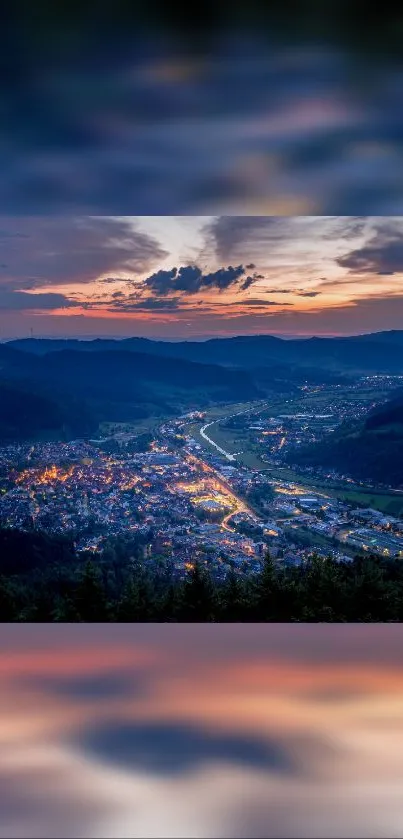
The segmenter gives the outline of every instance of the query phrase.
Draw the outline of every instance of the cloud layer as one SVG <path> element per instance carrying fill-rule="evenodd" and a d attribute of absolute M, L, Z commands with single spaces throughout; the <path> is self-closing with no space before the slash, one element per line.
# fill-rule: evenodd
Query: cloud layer
<path fill-rule="evenodd" d="M 2 625 L 0 632 L 1 701 L 3 725 L 0 735 L 1 837 L 106 837 L 229 837 L 347 837 L 398 836 L 403 815 L 400 780 L 403 767 L 399 738 L 402 721 L 402 633 L 400 625 L 323 626 L 319 634 L 315 625 L 189 626 L 185 634 L 179 625 L 56 626 L 50 635 L 46 626 Z"/>
<path fill-rule="evenodd" d="M 35 328 L 35 334 L 140 335 L 170 338 L 264 332 L 292 334 L 341 334 L 399 328 L 402 322 L 403 226 L 401 217 L 282 216 L 130 217 L 55 217 L 0 218 L 0 335 L 14 338 Z"/>

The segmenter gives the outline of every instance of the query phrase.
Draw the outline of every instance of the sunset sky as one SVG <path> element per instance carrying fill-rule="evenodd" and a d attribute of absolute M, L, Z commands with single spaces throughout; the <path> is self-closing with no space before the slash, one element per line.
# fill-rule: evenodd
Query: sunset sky
<path fill-rule="evenodd" d="M 265 333 L 289 336 L 351 334 L 400 328 L 403 322 L 403 219 L 398 217 L 302 216 L 241 216 L 55 217 L 1 217 L 0 222 L 0 339 L 29 336 L 31 329 L 35 336 L 141 336 L 170 339 Z"/>
<path fill-rule="evenodd" d="M 190 625 L 185 629 L 178 625 L 54 625 L 2 625 L 0 632 L 0 789 L 0 837 L 147 837 L 284 837 L 402 837 L 403 817 L 401 789 L 403 758 L 400 746 L 403 717 L 402 628 L 398 625 Z"/>

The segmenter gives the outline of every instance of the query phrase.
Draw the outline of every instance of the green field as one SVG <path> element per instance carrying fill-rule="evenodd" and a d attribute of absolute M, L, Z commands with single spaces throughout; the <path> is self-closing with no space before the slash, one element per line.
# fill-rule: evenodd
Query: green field
<path fill-rule="evenodd" d="M 125 422 L 105 421 L 99 424 L 99 434 L 107 436 L 116 433 L 127 433 L 140 434 L 144 432 L 150 432 L 157 429 L 164 421 L 173 418 L 161 416 L 156 417 L 152 417 L 140 418 L 135 421 Z"/>
<path fill-rule="evenodd" d="M 403 515 L 403 495 L 385 491 L 385 493 L 374 492 L 370 491 L 366 492 L 357 490 L 359 491 L 341 491 L 337 493 L 337 497 L 343 500 L 377 510 L 391 516 L 399 518 Z"/>
<path fill-rule="evenodd" d="M 285 528 L 285 533 L 289 536 L 290 540 L 315 550 L 315 548 L 321 548 L 324 550 L 341 550 L 345 555 L 353 557 L 360 553 L 359 549 L 332 539 L 320 534 L 309 531 L 306 527 L 299 527 L 297 528 Z"/>

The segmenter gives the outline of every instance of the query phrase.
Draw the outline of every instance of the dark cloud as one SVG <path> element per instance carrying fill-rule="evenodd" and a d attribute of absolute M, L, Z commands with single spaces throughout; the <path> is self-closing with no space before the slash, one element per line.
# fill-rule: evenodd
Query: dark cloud
<path fill-rule="evenodd" d="M 384 228 L 379 229 L 362 247 L 355 249 L 336 259 L 337 264 L 341 267 L 347 268 L 351 274 L 363 273 L 375 273 L 379 275 L 390 275 L 403 272 L 403 226 L 399 231 L 393 223 L 389 225 L 386 223 Z"/>
<path fill-rule="evenodd" d="M 20 689 L 36 689 L 49 696 L 59 696 L 74 700 L 102 701 L 106 699 L 129 696 L 133 697 L 146 695 L 148 691 L 148 681 L 147 674 L 136 669 L 135 674 L 126 669 L 119 672 L 91 675 L 26 677 L 16 680 Z"/>
<path fill-rule="evenodd" d="M 241 285 L 241 290 L 246 290 L 253 284 L 257 281 L 261 279 L 264 279 L 264 275 L 258 274 L 256 273 L 252 275 L 248 275 L 244 281 Z M 251 268 L 251 266 L 246 266 L 247 268 Z"/>
<path fill-rule="evenodd" d="M 267 299 L 249 298 L 241 301 L 240 305 L 242 306 L 260 307 L 269 306 L 292 306 L 292 303 L 284 302 L 279 303 L 278 301 L 268 300 Z"/>
<path fill-rule="evenodd" d="M 159 298 L 147 298 L 135 300 L 123 297 L 115 301 L 115 310 L 128 312 L 135 311 L 173 311 L 178 309 L 180 304 L 180 298 L 167 298 L 163 299 Z"/>
<path fill-rule="evenodd" d="M 160 270 L 149 277 L 143 282 L 141 286 L 154 294 L 161 295 L 167 295 L 174 292 L 183 292 L 189 294 L 193 294 L 205 289 L 216 289 L 222 291 L 236 284 L 241 277 L 245 274 L 245 267 L 241 265 L 234 267 L 221 268 L 214 272 L 204 274 L 198 266 L 190 265 L 178 268 L 175 267 L 169 270 Z"/>
<path fill-rule="evenodd" d="M 296 293 L 298 294 L 298 296 L 310 298 L 313 298 L 321 294 L 321 292 L 319 291 L 304 291 L 306 292 L 301 291 Z"/>
<path fill-rule="evenodd" d="M 205 231 L 206 241 L 206 249 L 211 249 L 219 260 L 230 259 L 243 256 L 251 251 L 264 266 L 269 264 L 288 252 L 288 247 L 297 245 L 309 251 L 311 242 L 324 241 L 338 242 L 343 239 L 349 240 L 357 238 L 365 229 L 369 219 L 358 217 L 349 218 L 330 216 L 325 217 L 305 216 L 288 217 L 280 216 L 218 216 L 206 225 Z"/>
<path fill-rule="evenodd" d="M 245 268 L 241 265 L 234 267 L 230 266 L 227 268 L 220 268 L 215 272 L 205 275 L 204 279 L 203 286 L 212 288 L 216 288 L 219 290 L 223 290 L 235 284 L 245 272 Z"/>
<path fill-rule="evenodd" d="M 167 254 L 154 237 L 137 229 L 132 221 L 124 219 L 81 217 L 49 217 L 1 218 L 0 248 L 5 267 L 0 269 L 0 286 L 26 291 L 31 288 L 42 286 L 76 282 L 89 282 L 110 271 L 128 271 L 140 273 L 147 271 Z"/>
<path fill-rule="evenodd" d="M 103 279 L 99 281 L 104 284 L 113 284 L 120 283 L 123 281 L 122 278 L 110 277 L 107 278 L 103 278 Z"/>
<path fill-rule="evenodd" d="M 217 257 L 223 260 L 231 258 L 236 248 L 246 243 L 251 249 L 258 248 L 263 241 L 267 244 L 271 241 L 282 239 L 287 235 L 288 227 L 288 221 L 284 218 L 265 216 L 220 216 L 213 220 L 206 228 L 207 239 L 211 241 Z"/>
<path fill-rule="evenodd" d="M 145 279 L 143 285 L 148 289 L 154 293 L 163 295 L 175 290 L 174 281 L 178 272 L 177 267 L 170 270 L 160 270 Z M 201 274 L 200 270 L 196 269 L 199 275 Z"/>
<path fill-rule="evenodd" d="M 152 723 L 116 722 L 102 723 L 97 727 L 80 732 L 79 744 L 86 754 L 94 754 L 107 762 L 128 768 L 170 775 L 197 770 L 201 764 L 217 761 L 242 765 L 258 769 L 274 770 L 279 773 L 289 773 L 294 771 L 294 761 L 284 748 L 282 742 L 274 737 L 257 738 L 251 735 L 231 733 L 225 734 L 202 729 L 195 725 L 183 723 L 160 722 Z"/>
<path fill-rule="evenodd" d="M 69 308 L 79 306 L 78 301 L 67 298 L 65 295 L 51 292 L 47 293 L 39 293 L 31 294 L 27 292 L 4 290 L 0 287 L 0 310 L 13 310 L 17 311 L 30 310 L 53 310 L 63 308 Z"/>

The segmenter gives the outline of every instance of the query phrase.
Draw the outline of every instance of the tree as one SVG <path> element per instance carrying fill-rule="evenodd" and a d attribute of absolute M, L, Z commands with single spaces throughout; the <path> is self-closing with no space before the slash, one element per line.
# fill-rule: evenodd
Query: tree
<path fill-rule="evenodd" d="M 164 622 L 176 622 L 178 619 L 180 607 L 180 597 L 178 585 L 170 582 L 160 599 L 157 605 L 156 620 Z"/>
<path fill-rule="evenodd" d="M 109 617 L 109 612 L 105 590 L 99 573 L 92 561 L 88 561 L 77 587 L 73 599 L 73 604 L 81 620 L 85 622 L 96 622 L 107 621 Z"/>
<path fill-rule="evenodd" d="M 155 608 L 154 597 L 151 583 L 147 576 L 140 571 L 134 571 L 127 584 L 123 595 L 116 608 L 116 620 L 124 622 L 136 622 L 149 621 L 155 619 Z"/>
<path fill-rule="evenodd" d="M 189 573 L 183 587 L 181 608 L 180 612 L 182 620 L 192 622 L 202 622 L 214 620 L 215 605 L 214 600 L 213 585 L 209 574 L 201 565 L 197 559 L 193 568 Z"/>
<path fill-rule="evenodd" d="M 346 619 L 345 614 L 346 603 L 345 602 L 343 581 L 339 565 L 331 557 L 324 559 L 314 553 L 303 573 L 302 588 L 301 618 L 305 621 L 315 621 L 332 622 Z"/>
<path fill-rule="evenodd" d="M 0 577 L 0 622 L 10 622 L 18 619 L 18 610 L 15 591 L 13 585 L 4 577 Z"/>
<path fill-rule="evenodd" d="M 375 621 L 388 621 L 398 616 L 400 598 L 394 583 L 390 580 L 385 579 L 385 569 L 378 558 L 374 557 L 363 558 L 357 557 L 354 563 L 354 578 L 353 582 L 351 610 L 353 618 L 368 622 Z"/>
<path fill-rule="evenodd" d="M 231 622 L 241 622 L 245 616 L 245 596 L 242 584 L 233 567 L 230 569 L 220 593 L 219 604 L 219 620 Z"/>
<path fill-rule="evenodd" d="M 52 609 L 51 617 L 52 621 L 56 622 L 71 623 L 75 623 L 80 622 L 80 616 L 71 597 L 66 595 L 56 598 L 53 610 Z"/>
<path fill-rule="evenodd" d="M 249 604 L 252 614 L 252 619 L 258 621 L 270 621 L 276 619 L 276 596 L 278 589 L 278 572 L 268 550 L 265 556 L 262 570 L 255 580 L 251 583 L 251 594 Z"/>

